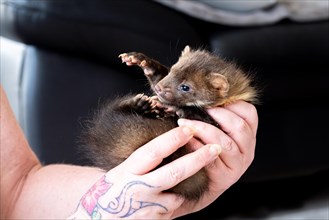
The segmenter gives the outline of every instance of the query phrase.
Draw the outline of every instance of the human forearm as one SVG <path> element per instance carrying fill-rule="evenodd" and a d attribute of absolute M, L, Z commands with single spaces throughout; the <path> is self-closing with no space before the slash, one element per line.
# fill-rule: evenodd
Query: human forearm
<path fill-rule="evenodd" d="M 16 205 L 10 217 L 14 219 L 43 219 L 46 217 L 52 219 L 64 219 L 70 215 L 76 208 L 80 199 L 85 193 L 104 173 L 98 169 L 78 166 L 66 165 L 50 165 L 41 168 L 41 169 L 31 172 L 25 183 L 19 198 L 16 203 Z"/>
<path fill-rule="evenodd" d="M 45 217 L 56 219 L 63 219 L 69 215 L 77 205 L 80 198 L 98 178 L 104 174 L 96 168 L 83 167 L 67 165 L 52 165 L 43 167 L 31 149 L 11 109 L 7 98 L 5 92 L 0 85 L 0 118 L 1 120 L 0 125 L 1 173 L 1 186 L 1 219 L 7 219 L 11 218 L 22 219 L 45 219 Z"/>
<path fill-rule="evenodd" d="M 0 180 L 1 198 L 1 219 L 7 219 L 8 216 L 12 211 L 20 194 L 23 185 L 30 171 L 41 166 L 40 163 L 35 155 L 29 147 L 28 143 L 24 136 L 23 132 L 19 126 L 11 109 L 7 98 L 5 92 L 0 85 L 0 102 L 1 100 L 0 109 L 0 146 L 1 154 L 0 152 L 1 168 L 0 174 L 1 176 Z"/>

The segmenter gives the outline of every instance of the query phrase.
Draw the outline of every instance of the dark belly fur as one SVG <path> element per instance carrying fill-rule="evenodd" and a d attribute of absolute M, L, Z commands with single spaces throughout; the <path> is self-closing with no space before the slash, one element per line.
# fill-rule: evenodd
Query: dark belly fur
<path fill-rule="evenodd" d="M 172 117 L 159 119 L 137 114 L 132 111 L 124 111 L 121 109 L 116 109 L 116 103 L 117 102 L 105 104 L 86 125 L 86 129 L 82 135 L 81 139 L 86 157 L 91 161 L 91 165 L 99 167 L 105 170 L 110 170 L 122 162 L 137 149 L 156 137 L 169 130 L 177 126 L 177 118 Z M 200 198 L 203 193 L 207 190 L 208 184 L 208 178 L 204 169 L 202 169 L 196 174 L 177 185 L 169 191 L 176 193 L 190 200 L 196 200 Z M 187 148 L 182 147 L 164 160 L 159 166 L 161 166 L 188 153 Z"/>

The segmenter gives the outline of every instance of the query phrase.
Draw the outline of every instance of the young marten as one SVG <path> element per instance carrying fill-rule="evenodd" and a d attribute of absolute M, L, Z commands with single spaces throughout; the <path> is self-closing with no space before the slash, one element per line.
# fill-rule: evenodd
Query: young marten
<path fill-rule="evenodd" d="M 253 103 L 257 102 L 257 90 L 251 85 L 252 81 L 250 77 L 232 64 L 205 50 L 193 50 L 186 46 L 178 60 L 170 69 L 141 53 L 133 52 L 118 55 L 127 66 L 136 65 L 142 68 L 155 95 L 151 97 L 142 94 L 128 95 L 105 103 L 88 123 L 86 129 L 82 135 L 87 157 L 92 161 L 94 166 L 109 170 L 121 163 L 135 150 L 161 134 L 177 126 L 177 119 L 180 117 L 205 121 L 214 125 L 219 126 L 207 113 L 205 109 L 218 106 L 224 106 L 239 100 L 243 100 Z M 182 182 L 170 190 L 190 200 L 198 200 L 208 188 L 208 179 L 206 171 L 202 169 L 198 173 Z M 190 152 L 187 148 L 182 147 L 173 154 L 164 160 L 160 166 L 186 154 Z"/>

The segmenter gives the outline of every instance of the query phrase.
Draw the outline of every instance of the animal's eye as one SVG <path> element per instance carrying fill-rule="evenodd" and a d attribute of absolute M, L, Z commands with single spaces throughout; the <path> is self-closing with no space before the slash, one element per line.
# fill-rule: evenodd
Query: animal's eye
<path fill-rule="evenodd" d="M 180 86 L 180 89 L 185 92 L 188 92 L 190 89 L 190 87 L 186 85 L 184 85 L 184 84 Z"/>

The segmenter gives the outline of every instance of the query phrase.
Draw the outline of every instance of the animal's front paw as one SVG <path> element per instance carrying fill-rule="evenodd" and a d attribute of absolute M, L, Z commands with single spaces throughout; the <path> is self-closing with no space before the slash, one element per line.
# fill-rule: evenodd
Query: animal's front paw
<path fill-rule="evenodd" d="M 154 106 L 152 111 L 156 113 L 158 118 L 169 117 L 175 117 L 176 115 L 177 107 L 164 104 L 159 100 L 157 96 L 153 96 L 149 98 L 152 100 L 152 106 Z"/>
<path fill-rule="evenodd" d="M 142 94 L 137 94 L 133 99 L 133 108 L 139 112 L 146 113 L 151 113 L 155 106 L 155 102 L 152 99 L 152 98 L 146 95 Z"/>
<path fill-rule="evenodd" d="M 152 76 L 158 68 L 159 64 L 156 64 L 156 62 L 150 58 L 145 55 L 141 53 L 134 52 L 131 52 L 127 53 L 123 53 L 119 55 L 119 59 L 120 57 L 122 61 L 122 63 L 126 63 L 127 66 L 131 66 L 135 65 L 138 66 L 143 69 L 145 75 L 148 76 Z"/>
<path fill-rule="evenodd" d="M 122 62 L 129 66 L 133 65 L 144 66 L 146 62 L 145 60 L 146 56 L 144 54 L 135 52 L 131 52 L 127 53 L 123 53 L 119 55 L 119 58 L 121 58 Z"/>
<path fill-rule="evenodd" d="M 129 66 L 136 65 L 142 68 L 144 72 L 145 75 L 153 75 L 155 71 L 155 69 L 153 65 L 152 64 L 153 61 L 145 55 L 141 53 L 135 52 L 131 52 L 127 53 L 124 53 L 119 55 L 119 58 L 121 58 L 122 62 Z"/>

